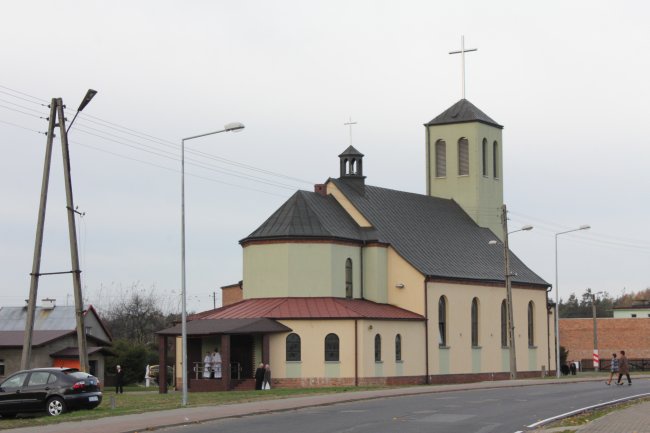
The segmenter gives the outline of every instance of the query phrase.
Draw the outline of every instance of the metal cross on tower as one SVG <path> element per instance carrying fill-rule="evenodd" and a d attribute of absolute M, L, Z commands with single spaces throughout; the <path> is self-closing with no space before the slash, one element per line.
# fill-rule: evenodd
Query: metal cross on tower
<path fill-rule="evenodd" d="M 472 49 L 465 49 L 464 40 L 464 36 L 465 35 L 461 36 L 461 49 L 462 50 L 449 52 L 449 54 L 461 54 L 462 62 L 462 98 L 465 99 L 465 53 L 468 52 L 477 51 L 477 49 L 476 48 Z"/>
<path fill-rule="evenodd" d="M 351 147 L 352 145 L 352 126 L 357 124 L 357 122 L 353 122 L 350 116 L 349 121 L 349 122 L 344 123 L 345 126 L 349 126 L 350 145 Z"/>

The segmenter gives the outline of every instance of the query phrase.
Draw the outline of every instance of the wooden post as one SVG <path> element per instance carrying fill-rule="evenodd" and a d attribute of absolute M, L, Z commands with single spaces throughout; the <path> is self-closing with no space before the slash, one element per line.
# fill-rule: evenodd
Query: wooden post
<path fill-rule="evenodd" d="M 226 334 L 221 334 L 221 345 L 222 367 L 222 378 L 225 391 L 226 390 L 230 390 L 231 378 L 231 356 L 230 339 L 230 335 Z"/>
<path fill-rule="evenodd" d="M 265 365 L 270 363 L 270 335 L 265 333 L 262 337 L 262 361 Z"/>
<path fill-rule="evenodd" d="M 167 372 L 166 368 L 167 350 L 167 336 L 161 334 L 159 337 L 159 394 L 165 394 L 168 392 L 167 385 Z"/>

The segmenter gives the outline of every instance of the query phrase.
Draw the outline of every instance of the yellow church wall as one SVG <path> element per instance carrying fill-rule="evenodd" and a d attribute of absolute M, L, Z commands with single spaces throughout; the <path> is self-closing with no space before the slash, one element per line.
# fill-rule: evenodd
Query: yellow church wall
<path fill-rule="evenodd" d="M 427 127 L 427 193 L 432 196 L 454 199 L 480 226 L 490 228 L 497 236 L 501 237 L 500 207 L 503 203 L 503 186 L 502 133 L 500 129 L 477 122 L 443 125 L 435 125 Z M 458 140 L 464 137 L 468 139 L 469 147 L 469 175 L 459 176 L 458 171 Z M 435 144 L 439 140 L 444 140 L 446 144 L 446 177 L 436 177 Z M 488 169 L 486 177 L 482 175 L 482 144 L 484 137 L 487 141 Z M 498 144 L 497 167 L 498 175 L 495 179 L 493 172 L 493 144 L 496 140 Z"/>
<path fill-rule="evenodd" d="M 331 194 L 353 219 L 360 227 L 373 227 L 370 223 L 356 208 L 345 196 L 336 186 L 333 182 L 327 182 L 327 194 Z"/>
<path fill-rule="evenodd" d="M 345 264 L 348 257 L 352 260 L 353 270 L 353 292 L 355 297 L 359 297 L 361 284 L 360 247 L 333 243 L 317 242 L 281 242 L 271 243 L 248 244 L 243 249 L 243 280 L 245 299 L 269 297 L 306 296 L 324 296 L 345 297 Z"/>
<path fill-rule="evenodd" d="M 364 288 L 363 293 L 364 300 L 365 299 L 380 303 L 388 303 L 387 290 L 387 247 L 383 246 L 371 246 L 363 248 L 363 253 L 364 274 L 363 283 Z"/>
<path fill-rule="evenodd" d="M 428 282 L 427 287 L 428 293 L 430 374 L 491 373 L 509 371 L 509 349 L 501 347 L 501 303 L 506 297 L 505 286 L 487 286 L 438 282 Z M 516 341 L 517 371 L 530 371 L 541 370 L 543 365 L 548 370 L 548 352 L 546 310 L 546 290 L 513 288 L 514 320 Z M 441 296 L 445 296 L 447 303 L 447 346 L 443 348 L 439 347 L 438 312 L 438 303 Z M 479 330 L 478 349 L 471 346 L 471 304 L 474 297 L 479 299 Z M 534 304 L 534 322 L 535 348 L 528 348 L 527 319 L 528 303 L 532 300 Z"/>
<path fill-rule="evenodd" d="M 424 344 L 425 338 L 425 323 L 421 321 L 396 321 L 374 320 L 360 320 L 358 324 L 358 339 L 359 377 L 422 376 L 426 374 L 425 348 Z M 375 342 L 375 335 L 381 335 L 381 361 L 376 363 L 374 355 Z M 396 346 L 395 341 L 398 333 L 401 337 L 401 361 L 396 361 Z"/>
<path fill-rule="evenodd" d="M 392 247 L 387 247 L 387 287 L 388 303 L 395 306 L 402 308 L 424 315 L 424 276 L 398 254 Z M 396 287 L 403 284 L 403 288 Z"/>
<path fill-rule="evenodd" d="M 289 333 L 272 334 L 270 338 L 270 362 L 274 378 L 321 378 L 354 377 L 355 368 L 354 361 L 354 349 L 355 337 L 354 320 L 279 320 L 279 322 L 292 329 L 294 333 L 299 334 L 301 341 L 301 361 L 286 362 L 286 338 Z M 326 361 L 324 356 L 325 338 L 330 333 L 336 334 L 339 338 L 339 362 Z"/>

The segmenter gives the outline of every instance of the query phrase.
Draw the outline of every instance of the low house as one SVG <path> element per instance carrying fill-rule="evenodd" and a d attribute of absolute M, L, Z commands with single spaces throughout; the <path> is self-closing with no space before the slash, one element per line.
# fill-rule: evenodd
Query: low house
<path fill-rule="evenodd" d="M 55 300 L 45 299 L 43 305 L 36 308 L 33 336 L 31 367 L 69 367 L 78 368 L 80 364 L 77 343 L 76 321 L 74 306 L 57 306 Z M 0 307 L 0 379 L 20 369 L 27 312 L 27 306 L 23 307 Z M 96 310 L 91 304 L 84 311 L 84 324 L 86 329 L 87 345 L 90 373 L 98 377 L 103 383 L 105 367 L 105 356 L 111 353 L 107 347 L 111 345 L 112 337 Z"/>

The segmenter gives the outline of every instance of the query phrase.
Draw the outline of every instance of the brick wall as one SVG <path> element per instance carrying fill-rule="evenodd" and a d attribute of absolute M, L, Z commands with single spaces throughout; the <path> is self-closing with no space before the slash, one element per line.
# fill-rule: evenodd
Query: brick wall
<path fill-rule="evenodd" d="M 243 291 L 241 285 L 233 285 L 229 286 L 221 287 L 222 291 L 222 306 L 230 305 L 243 300 Z"/>
<path fill-rule="evenodd" d="M 650 318 L 598 318 L 597 326 L 599 353 L 601 360 L 610 358 L 612 353 L 625 350 L 628 358 L 633 359 L 650 358 Z M 560 345 L 569 350 L 568 360 L 591 359 L 593 351 L 593 319 L 559 319 L 560 337 Z"/>

